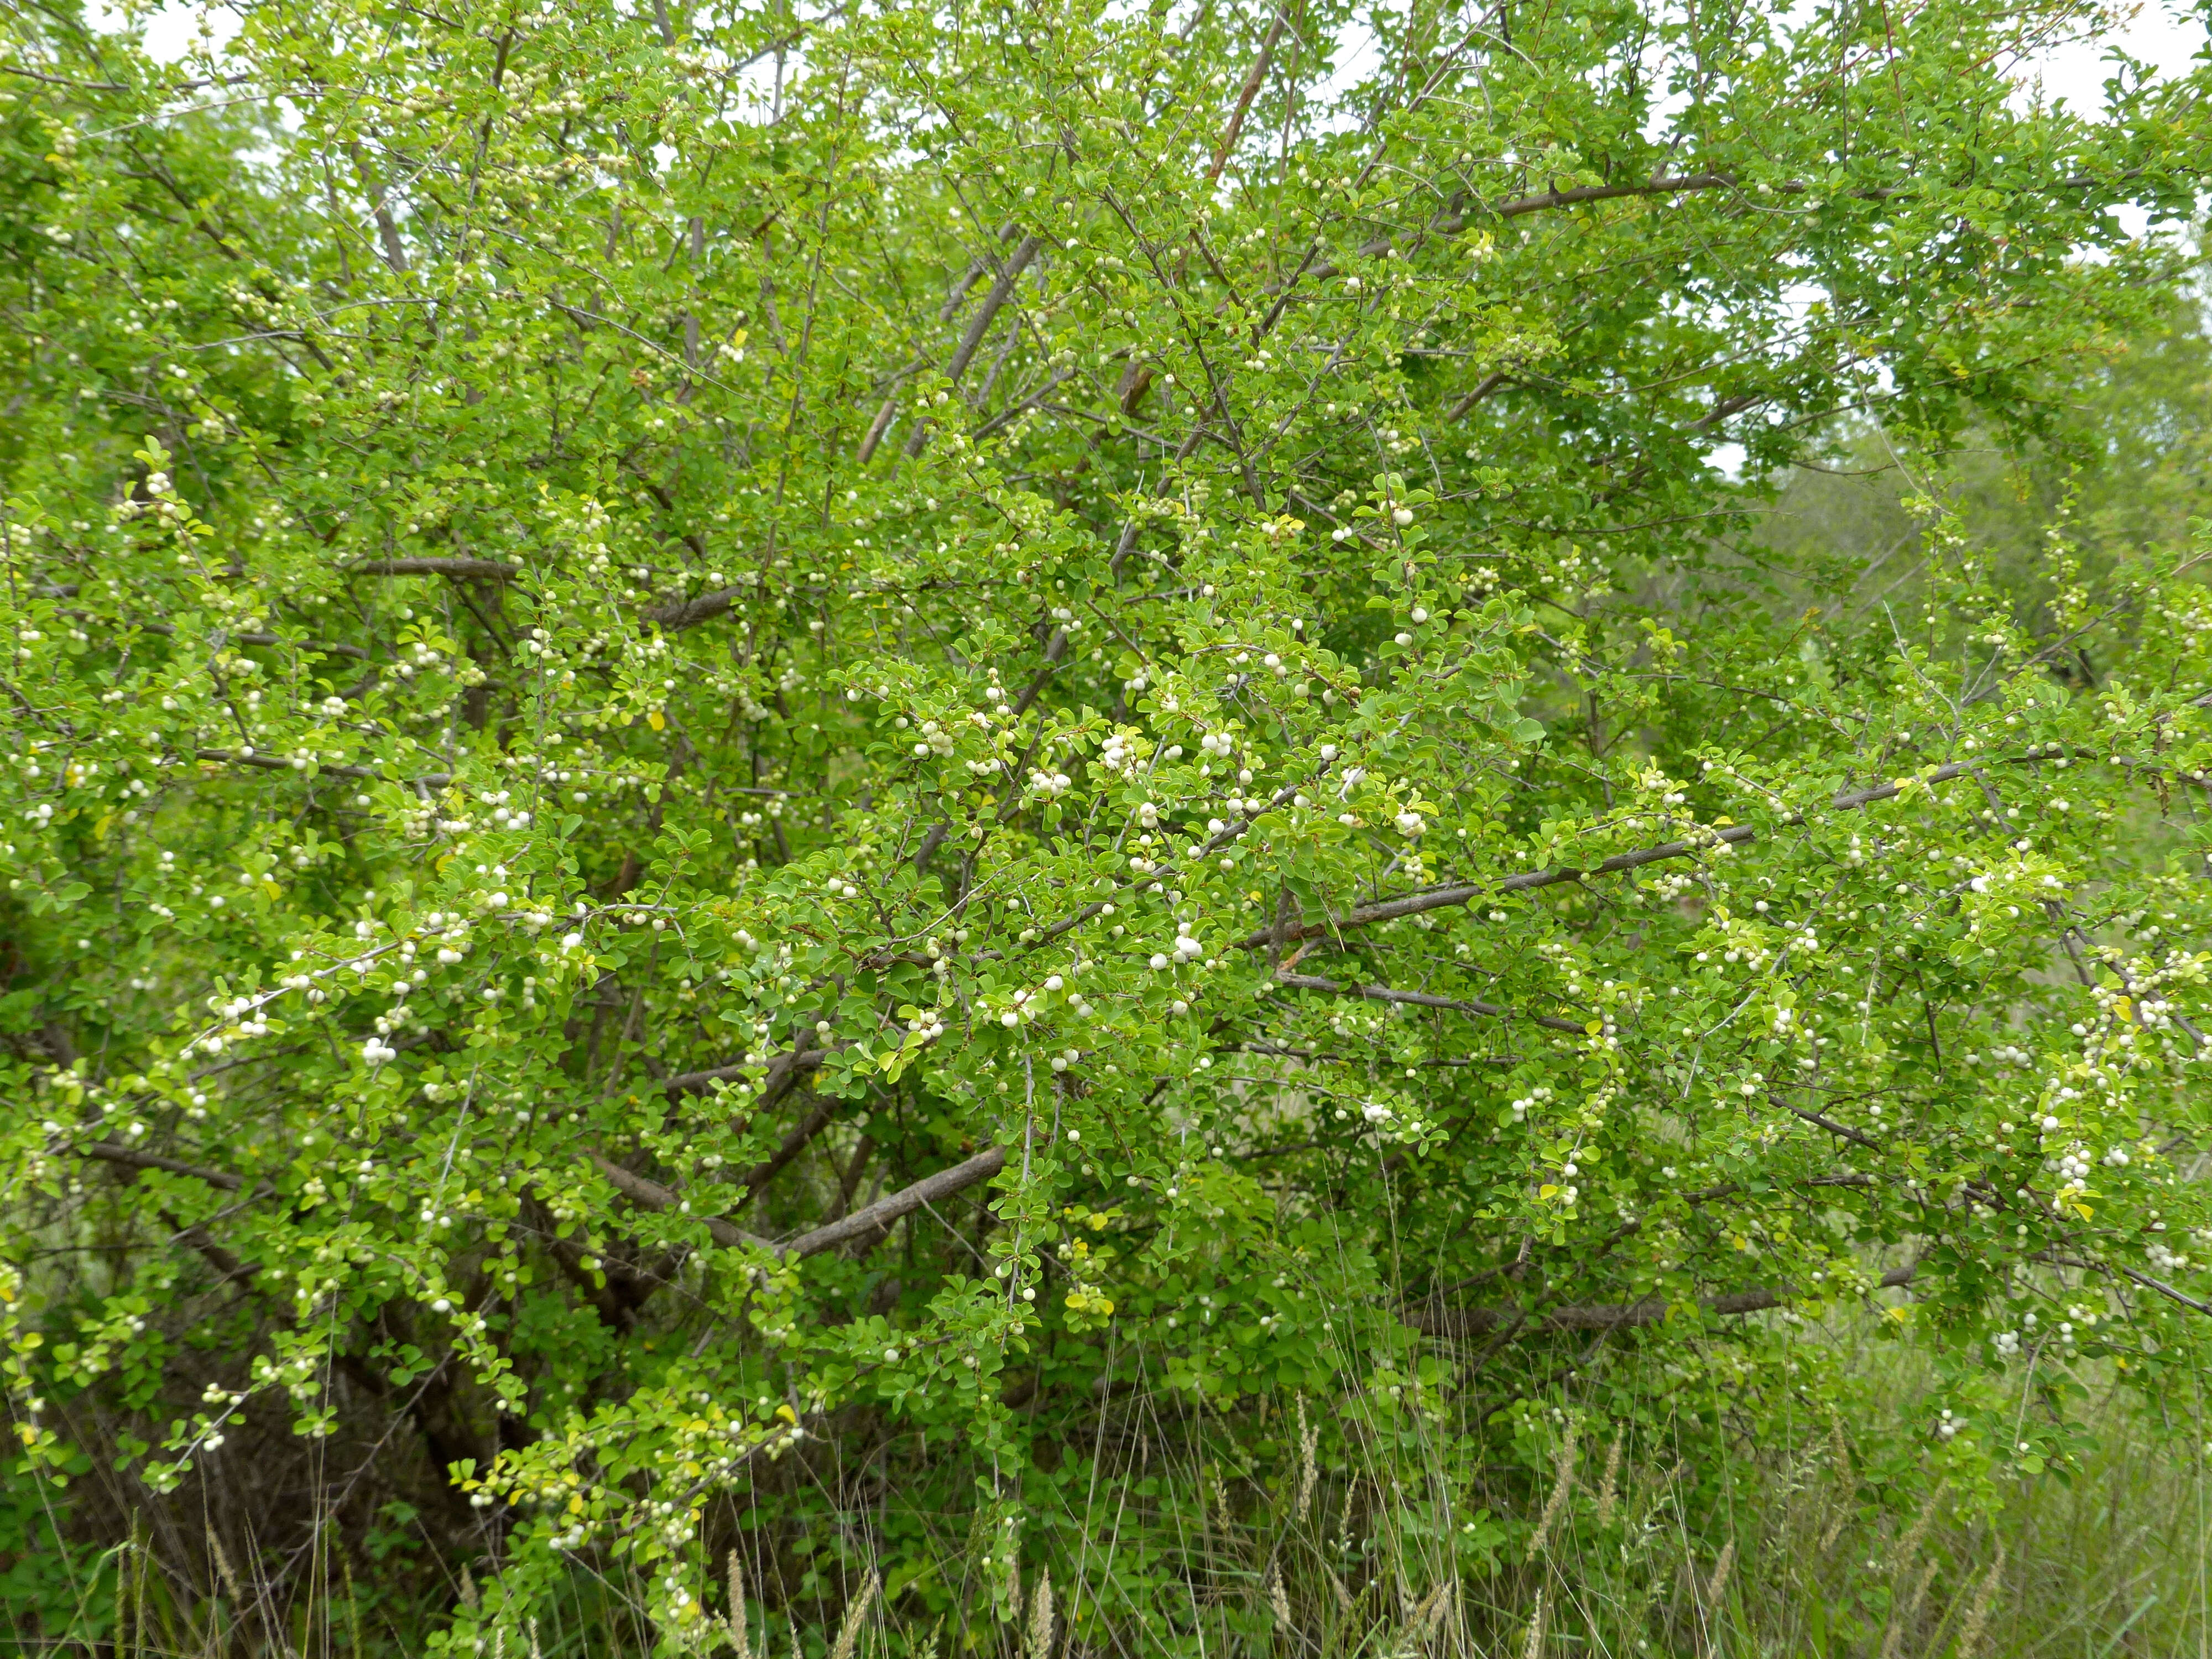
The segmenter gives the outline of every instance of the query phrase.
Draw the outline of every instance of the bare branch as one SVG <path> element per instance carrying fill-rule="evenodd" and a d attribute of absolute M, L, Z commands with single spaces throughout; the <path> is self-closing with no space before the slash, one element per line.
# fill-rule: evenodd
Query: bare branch
<path fill-rule="evenodd" d="M 746 1103 L 755 1112 L 772 1105 L 802 1078 L 817 1068 L 836 1048 L 787 1051 L 769 1060 L 757 1095 Z M 678 1074 L 665 1079 L 661 1086 L 672 1099 L 684 1095 L 711 1092 L 714 1083 L 738 1079 L 759 1063 L 739 1061 L 713 1068 Z"/>
<path fill-rule="evenodd" d="M 1004 1149 L 995 1146 L 956 1166 L 942 1170 L 839 1219 L 802 1234 L 779 1245 L 744 1231 L 720 1217 L 695 1217 L 717 1243 L 730 1247 L 750 1246 L 789 1261 L 805 1258 L 889 1229 L 908 1214 L 998 1174 L 1006 1161 Z M 661 1213 L 674 1208 L 682 1201 L 676 1191 L 623 1169 L 594 1151 L 591 1155 L 595 1164 L 616 1188 L 642 1207 Z"/>
<path fill-rule="evenodd" d="M 594 1150 L 590 1155 L 595 1165 L 621 1193 L 642 1207 L 659 1212 L 676 1209 L 682 1200 L 674 1190 L 629 1171 Z M 716 1243 L 727 1247 L 749 1246 L 774 1253 L 775 1245 L 740 1229 L 720 1217 L 697 1217 Z"/>
<path fill-rule="evenodd" d="M 295 768 L 292 759 L 284 756 L 236 753 L 222 750 L 204 749 L 193 750 L 195 759 L 217 763 L 240 765 L 260 769 L 289 771 L 305 768 Z M 375 778 L 378 775 L 367 769 L 354 765 L 330 763 L 318 763 L 318 770 L 323 773 L 362 779 Z"/>
<path fill-rule="evenodd" d="M 1693 856 L 1718 844 L 1741 845 L 1756 841 L 1758 832 L 1748 825 L 1732 825 L 1712 831 L 1711 840 L 1679 840 L 1620 854 L 1587 868 L 1565 866 L 1516 874 L 1492 883 L 1456 884 L 1357 908 L 1338 917 L 1283 932 L 1279 938 L 1287 941 L 1301 940 L 1512 893 L 1535 890 L 1595 876 L 1619 873 L 1654 863 Z M 1837 796 L 1828 803 L 1830 811 L 1849 811 L 1899 796 L 1905 786 L 1893 782 Z M 1930 786 L 1961 776 L 1973 769 L 1966 763 L 1937 767 L 1914 781 Z M 1237 941 L 1237 949 L 1264 949 L 1277 942 L 1278 932 L 1271 927 Z M 1792 812 L 1782 821 L 1786 824 L 1802 824 L 1804 814 Z"/>
<path fill-rule="evenodd" d="M 1001 273 L 983 301 L 946 368 L 947 380 L 957 386 L 1000 310 L 1011 296 L 1021 274 L 1043 244 L 1041 237 L 1032 234 L 1025 236 L 1009 257 Z M 918 456 L 927 443 L 931 426 L 926 422 L 918 422 L 904 451 L 909 456 Z"/>
<path fill-rule="evenodd" d="M 2212 1304 L 2190 1296 L 2163 1282 L 2122 1265 L 2115 1264 L 2115 1270 L 2133 1282 L 2202 1314 L 2212 1315 Z"/>
<path fill-rule="evenodd" d="M 745 591 L 742 587 L 731 586 L 683 601 L 643 611 L 644 616 L 671 631 L 679 630 L 726 613 Z"/>
<path fill-rule="evenodd" d="M 806 1257 L 887 1229 L 911 1212 L 997 1175 L 1006 1164 L 1006 1150 L 995 1146 L 962 1163 L 881 1199 L 843 1218 L 803 1234 L 779 1249 L 786 1260 Z"/>
<path fill-rule="evenodd" d="M 1870 1150 L 1881 1151 L 1881 1144 L 1871 1138 L 1819 1112 L 1793 1104 L 1778 1094 L 1770 1093 L 1768 1097 L 1774 1105 L 1832 1134 Z"/>
<path fill-rule="evenodd" d="M 346 574 L 385 576 L 430 574 L 507 580 L 521 574 L 513 567 L 491 560 L 462 556 L 421 556 L 370 561 L 348 567 Z"/>
<path fill-rule="evenodd" d="M 100 1140 L 79 1148 L 83 1156 L 137 1170 L 156 1170 L 191 1177 L 223 1191 L 236 1192 L 245 1185 L 241 1177 L 228 1172 L 198 1165 L 150 1152 L 127 1148 L 112 1140 Z"/>
<path fill-rule="evenodd" d="M 1341 982 L 1311 975 L 1277 973 L 1274 982 L 1290 988 L 1501 1018 L 1523 1018 L 1545 1028 L 1586 1036 L 1587 1026 L 1565 1018 L 1522 1013 L 1510 1008 L 1480 1000 L 1449 998 L 1427 994 L 1401 991 L 1382 986 Z"/>
<path fill-rule="evenodd" d="M 1209 185 L 1218 180 L 1239 137 L 1249 110 L 1269 70 L 1273 52 L 1286 24 L 1285 12 L 1279 8 L 1262 41 L 1249 74 L 1243 83 L 1226 126 L 1218 144 L 1206 178 Z"/>
<path fill-rule="evenodd" d="M 1673 1305 L 1664 1297 L 1652 1296 L 1634 1303 L 1561 1306 L 1535 1316 L 1517 1307 L 1470 1309 L 1415 1308 L 1401 1312 L 1401 1322 L 1426 1334 L 1449 1337 L 1480 1335 L 1525 1320 L 1531 1328 L 1552 1331 L 1611 1331 L 1655 1325 L 1667 1320 Z M 1782 1306 L 1796 1292 L 1784 1286 L 1753 1289 L 1711 1298 L 1696 1304 L 1705 1313 L 1722 1317 L 1740 1316 Z M 1880 1281 L 1881 1288 L 1895 1288 L 1912 1283 L 1918 1271 L 1917 1264 L 1889 1270 Z"/>
<path fill-rule="evenodd" d="M 743 1177 L 747 1191 L 741 1204 L 748 1204 L 805 1150 L 834 1117 L 837 1103 L 834 1097 L 818 1097 L 811 1111 L 788 1132 L 775 1152 Z"/>

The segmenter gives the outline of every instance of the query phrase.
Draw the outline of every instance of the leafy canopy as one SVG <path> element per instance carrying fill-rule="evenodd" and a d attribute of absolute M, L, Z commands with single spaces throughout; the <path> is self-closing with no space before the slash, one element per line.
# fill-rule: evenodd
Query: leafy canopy
<path fill-rule="evenodd" d="M 1070 1562 L 1101 1502 L 1152 1541 L 1085 1581 L 1081 1639 L 1156 1618 L 1181 1498 L 1142 1487 L 1117 1389 L 1167 1389 L 1217 1425 L 1248 1477 L 1296 1455 L 1291 1405 L 1339 1445 L 1419 1440 L 1453 1400 L 1482 1405 L 1419 1500 L 1451 1516 L 1486 1458 L 1547 1467 L 1556 1405 L 1634 1425 L 1833 1388 L 1794 1325 L 1875 1292 L 1940 1361 L 1953 1406 L 1925 1449 L 1961 1490 L 2066 1463 L 2078 1370 L 2102 1360 L 2158 1391 L 2201 1363 L 2203 1103 L 2207 603 L 2191 550 L 2152 538 L 2084 561 L 2063 524 L 2001 561 L 1960 532 L 1930 459 L 1967 428 L 2065 444 L 2070 389 L 2171 302 L 2182 258 L 2117 210 L 2178 219 L 2202 185 L 2202 84 L 2118 78 L 2104 119 L 2022 94 L 2018 55 L 2092 19 L 2069 5 L 1759 8 L 842 6 L 824 10 L 258 0 L 231 44 L 167 67 L 64 15 L 14 13 L 0 105 L 5 411 L 6 1347 L 27 1470 L 79 1468 L 69 1402 L 112 1395 L 137 1427 L 112 1449 L 155 1492 L 223 1478 L 222 1442 L 273 1401 L 309 1438 L 396 1422 L 436 1468 L 443 1537 L 486 1575 L 455 1618 L 515 1627 L 580 1559 L 641 1564 L 670 1644 L 705 1639 L 710 1510 L 729 1500 L 771 1553 L 843 1516 L 842 1559 L 890 1573 L 896 1612 L 1020 1597 L 1020 1563 Z M 1875 430 L 1911 480 L 1910 533 L 1859 558 L 1762 541 L 1762 482 L 1828 448 L 1839 421 Z"/>

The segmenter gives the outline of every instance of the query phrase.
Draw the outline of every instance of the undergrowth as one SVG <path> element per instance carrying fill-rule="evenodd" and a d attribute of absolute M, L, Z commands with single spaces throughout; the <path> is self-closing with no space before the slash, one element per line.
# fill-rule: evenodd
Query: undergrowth
<path fill-rule="evenodd" d="M 1544 1478 L 1502 1464 L 1453 1504 L 1446 1452 L 1473 1427 L 1445 1418 L 1395 1443 L 1352 1438 L 1331 1461 L 1300 1401 L 1279 1416 L 1276 1468 L 1234 1468 L 1235 1439 L 1165 1390 L 1129 1399 L 1114 1431 L 1029 1494 L 1036 1539 L 996 1595 L 988 1556 L 1006 1547 L 962 1516 L 902 1514 L 895 1492 L 875 1514 L 832 1514 L 818 1551 L 760 1557 L 749 1552 L 743 1515 L 722 1516 L 729 1582 L 744 1601 L 742 1637 L 719 1606 L 707 1647 L 761 1659 L 980 1653 L 1022 1659 L 1079 1654 L 1354 1657 L 1680 1655 L 1681 1659 L 2077 1659 L 2208 1653 L 2207 1565 L 2212 1530 L 2204 1459 L 2177 1460 L 2178 1437 L 2116 1391 L 2094 1407 L 2079 1468 L 1977 1495 L 1929 1480 L 1911 1449 L 1940 1390 L 1909 1349 L 1847 1329 L 1820 1334 L 1854 1382 L 1848 1407 L 1746 1429 L 1713 1471 L 1697 1467 L 1711 1433 L 1629 1429 L 1579 1413 L 1573 1389 L 1524 1412 L 1551 1433 Z M 372 1547 L 407 1560 L 407 1600 L 356 1576 L 340 1550 L 313 1549 L 308 1561 L 204 1537 L 204 1571 L 181 1571 L 139 1532 L 103 1550 L 69 1540 L 70 1513 L 20 1480 L 0 1505 L 0 1585 L 17 1651 L 119 1659 L 295 1659 L 409 1654 L 483 1594 L 465 1565 L 423 1575 L 404 1503 L 388 1504 Z M 644 1656 L 654 1650 L 646 1587 L 620 1568 L 580 1559 L 557 1609 L 532 1627 L 532 1657 Z M 866 1540 L 919 1534 L 933 1539 L 941 1575 L 965 1567 L 972 1591 L 948 1612 L 895 1571 L 886 1586 Z M 1163 1522 L 1180 1516 L 1180 1549 L 1158 1552 Z M 1157 1553 L 1133 1571 L 1129 1550 Z"/>

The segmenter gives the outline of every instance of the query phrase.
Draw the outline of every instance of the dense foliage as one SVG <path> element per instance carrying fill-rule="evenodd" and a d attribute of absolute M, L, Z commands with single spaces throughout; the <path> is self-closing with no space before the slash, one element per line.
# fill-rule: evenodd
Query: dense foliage
<path fill-rule="evenodd" d="M 459 1582 L 455 1631 L 514 1644 L 563 1586 L 622 1563 L 671 1648 L 725 1639 L 724 1555 L 777 1625 L 915 1650 L 942 1617 L 968 1642 L 1195 1653 L 1208 1607 L 1250 1633 L 1338 1616 L 1286 1593 L 1282 1559 L 1225 1571 L 1190 1541 L 1232 1515 L 1387 1504 L 1428 1542 L 1401 1622 L 1435 1638 L 1458 1577 L 1533 1556 L 1565 1514 L 1577 1439 L 1720 1488 L 1732 1421 L 1831 1415 L 1842 1383 L 1801 1328 L 1871 1297 L 1938 1367 L 1943 1403 L 1907 1451 L 1968 1506 L 2084 1455 L 2075 1403 L 2093 1371 L 2185 1402 L 2205 1354 L 2205 849 L 2212 608 L 2184 533 L 2075 535 L 2063 500 L 2002 556 L 1961 530 L 1933 459 L 1964 430 L 2065 451 L 2078 388 L 2174 303 L 2181 244 L 2125 228 L 2185 216 L 2202 185 L 2203 83 L 2115 81 L 2103 120 L 2022 95 L 2019 55 L 2090 20 L 2069 6 L 1758 9 L 927 6 L 745 9 L 256 0 L 231 43 L 165 67 L 59 11 L 15 12 L 0 101 L 6 516 L 4 1315 L 21 1477 L 119 1472 L 149 1509 L 283 1476 L 343 1534 L 377 1553 L 358 1496 L 400 1494 Z M 1910 481 L 1886 547 L 1764 535 L 1761 488 L 1844 428 Z M 1346 1544 L 1329 1569 L 1346 1609 L 1382 1574 Z"/>

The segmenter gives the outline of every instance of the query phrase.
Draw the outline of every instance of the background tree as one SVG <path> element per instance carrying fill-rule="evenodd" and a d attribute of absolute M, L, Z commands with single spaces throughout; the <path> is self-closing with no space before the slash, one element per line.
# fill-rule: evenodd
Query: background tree
<path fill-rule="evenodd" d="M 7 539 L 8 1358 L 24 1475 L 102 1477 L 180 1574 L 223 1577 L 198 1516 L 301 1495 L 267 1545 L 299 1581 L 375 1556 L 395 1498 L 454 1583 L 450 1640 L 521 1644 L 567 1588 L 626 1571 L 664 1645 L 725 1640 L 722 1577 L 842 1658 L 860 1638 L 1157 1651 L 1388 1625 L 1420 1643 L 1502 1635 L 1462 1588 L 1575 1528 L 1624 1526 L 1618 1470 L 1665 1469 L 1686 1516 L 1723 1513 L 1742 1430 L 1834 1419 L 1850 1381 L 1803 1323 L 1876 1297 L 1936 1367 L 1944 1404 L 1909 1449 L 1942 1501 L 1979 1513 L 2014 1480 L 2084 1468 L 2079 1379 L 2101 1366 L 2179 1402 L 2203 1356 L 2204 872 L 2196 813 L 2212 755 L 2201 556 L 2160 512 L 2076 531 L 2045 507 L 1990 544 L 1965 532 L 1932 461 L 1960 441 L 2078 447 L 2069 400 L 2175 307 L 2185 249 L 2123 234 L 2121 205 L 2175 222 L 2201 188 L 2202 82 L 2116 79 L 2106 119 L 2027 104 L 2011 77 L 2023 54 L 2098 19 L 2076 7 L 1561 9 L 702 9 L 269 3 L 241 7 L 237 40 L 166 69 L 64 12 L 17 12 L 6 86 Z M 1763 483 L 1838 448 L 1839 422 L 1903 456 L 1911 580 L 1873 599 L 1885 550 L 1763 532 Z M 1255 1556 L 1206 1543 L 1261 1512 L 1312 1536 Z M 1389 1513 L 1401 1548 L 1353 1550 L 1354 1514 Z M 1723 1598 L 1734 1546 L 1692 1573 L 1700 1606 Z M 1615 1471 L 1575 1498 L 1574 1460 L 1603 1443 Z"/>

